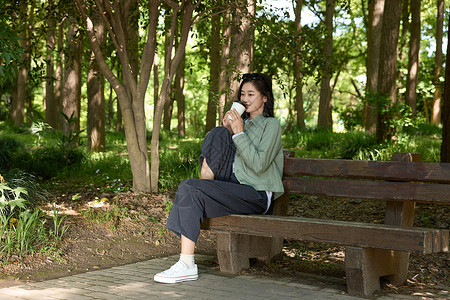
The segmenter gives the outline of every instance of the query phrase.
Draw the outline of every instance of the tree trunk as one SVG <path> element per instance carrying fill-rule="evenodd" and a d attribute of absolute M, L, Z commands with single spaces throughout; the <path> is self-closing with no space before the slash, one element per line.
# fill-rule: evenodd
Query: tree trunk
<path fill-rule="evenodd" d="M 64 82 L 63 61 L 62 59 L 64 50 L 63 40 L 64 34 L 64 22 L 61 20 L 58 26 L 57 50 L 56 66 L 55 75 L 55 100 L 56 118 L 56 122 L 54 128 L 60 130 L 62 129 L 62 119 L 61 115 L 62 103 L 62 98 L 64 86 L 63 83 Z"/>
<path fill-rule="evenodd" d="M 93 52 L 92 51 L 87 80 L 87 92 L 88 104 L 87 127 L 88 147 L 91 151 L 98 152 L 105 151 L 105 131 L 106 121 L 105 108 L 104 85 L 104 78 L 99 69 Z M 105 30 L 104 25 L 101 19 L 97 18 L 94 25 L 94 29 L 97 33 L 100 45 L 104 45 Z"/>
<path fill-rule="evenodd" d="M 23 27 L 20 34 L 20 46 L 24 49 L 24 53 L 22 54 L 21 61 L 17 75 L 16 84 L 16 90 L 13 94 L 11 106 L 10 117 L 12 121 L 15 126 L 19 126 L 24 123 L 25 109 L 25 105 L 27 94 L 27 85 L 28 71 L 27 67 L 28 65 L 27 61 L 28 57 L 27 51 L 28 45 L 27 24 L 28 8 L 27 1 L 19 1 L 19 20 L 23 23 Z"/>
<path fill-rule="evenodd" d="M 301 128 L 305 127 L 304 113 L 303 102 L 303 96 L 302 89 L 303 85 L 302 80 L 303 76 L 302 71 L 301 48 L 302 43 L 301 34 L 301 12 L 303 4 L 303 0 L 297 0 L 294 10 L 295 10 L 296 37 L 296 54 L 294 60 L 294 81 L 296 93 L 295 100 L 295 109 L 297 113 L 297 127 Z"/>
<path fill-rule="evenodd" d="M 64 84 L 62 104 L 62 112 L 68 119 L 63 122 L 63 131 L 66 137 L 70 137 L 76 131 L 80 130 L 80 112 L 81 90 L 81 63 L 83 47 L 82 36 L 79 30 L 81 30 L 73 17 L 69 17 L 67 37 L 66 36 L 67 44 L 65 54 L 65 63 Z"/>
<path fill-rule="evenodd" d="M 173 77 L 184 54 L 191 25 L 193 21 L 192 18 L 194 9 L 200 4 L 200 0 L 194 5 L 191 0 L 184 3 L 182 17 L 183 15 L 182 25 L 179 42 L 175 50 L 175 53 L 172 59 L 172 49 L 166 53 L 164 73 L 164 78 L 159 96 L 158 102 L 156 108 L 155 118 L 153 124 L 153 131 L 151 141 L 151 192 L 158 192 L 159 166 L 159 137 L 160 133 L 163 110 L 165 103 Z M 175 38 L 177 18 L 177 14 L 181 7 L 177 6 L 178 7 L 173 7 L 174 9 L 171 32 L 172 39 Z M 174 45 L 173 41 L 169 43 L 172 47 Z"/>
<path fill-rule="evenodd" d="M 385 2 L 382 31 L 381 35 L 380 54 L 380 62 L 378 82 L 378 93 L 380 96 L 380 101 L 377 108 L 377 125 L 376 136 L 379 143 L 393 136 L 395 130 L 389 126 L 389 121 L 394 117 L 389 109 L 396 100 L 396 94 L 397 90 L 396 85 L 397 69 L 398 42 L 402 0 L 390 0 Z"/>
<path fill-rule="evenodd" d="M 45 93 L 44 97 L 45 105 L 45 119 L 48 124 L 53 128 L 57 128 L 59 120 L 59 103 L 56 102 L 55 91 L 55 70 L 54 57 L 56 42 L 56 23 L 55 19 L 53 15 L 55 7 L 54 6 L 54 1 L 50 0 L 48 4 L 48 8 L 49 12 L 47 18 L 47 25 L 46 50 L 46 70 Z"/>
<path fill-rule="evenodd" d="M 172 52 L 173 46 L 177 44 L 176 39 L 172 38 L 173 34 L 171 31 L 171 22 L 175 17 L 177 21 L 175 25 L 175 33 L 178 29 L 178 15 L 171 15 L 169 6 L 165 14 L 165 15 L 165 58 L 168 59 L 168 54 Z M 173 106 L 173 101 L 172 92 L 173 88 L 172 84 L 169 84 L 167 94 L 167 99 L 165 99 L 164 113 L 163 122 L 163 126 L 164 130 L 170 131 L 172 114 Z"/>
<path fill-rule="evenodd" d="M 371 97 L 375 95 L 377 91 L 379 67 L 380 43 L 382 24 L 383 15 L 385 0 L 375 0 L 369 2 L 369 13 L 368 36 L 368 45 L 366 65 L 367 72 L 366 97 Z M 364 109 L 364 124 L 366 132 L 375 133 L 376 129 L 376 110 L 372 103 L 367 100 Z"/>
<path fill-rule="evenodd" d="M 229 9 L 228 11 L 224 12 L 222 20 L 222 29 L 223 43 L 221 46 L 220 69 L 219 80 L 219 111 L 218 118 L 220 125 L 223 119 L 225 104 L 230 97 L 231 92 L 230 85 L 231 71 L 228 65 L 228 61 L 230 57 L 231 49 L 231 13 Z"/>
<path fill-rule="evenodd" d="M 214 128 L 216 125 L 217 110 L 219 98 L 219 91 L 220 69 L 220 15 L 213 15 L 211 18 L 211 24 L 212 28 L 211 30 L 210 53 L 210 63 L 209 88 L 208 101 L 205 132 L 207 132 Z"/>
<path fill-rule="evenodd" d="M 434 79 L 434 83 L 435 89 L 433 99 L 433 104 L 431 118 L 431 123 L 437 125 L 440 123 L 441 117 L 441 108 L 442 88 L 442 84 L 440 78 L 442 75 L 442 67 L 443 55 L 442 51 L 443 29 L 444 7 L 444 0 L 437 0 L 437 12 L 436 35 L 436 47 L 435 58 Z"/>
<path fill-rule="evenodd" d="M 236 6 L 233 9 L 231 36 L 231 60 L 228 66 L 232 71 L 230 80 L 231 94 L 232 99 L 227 100 L 238 100 L 238 95 L 237 95 L 240 83 L 239 80 L 235 80 L 241 73 L 248 73 L 252 71 L 253 52 L 254 44 L 254 31 L 251 20 L 255 15 L 255 0 L 250 0 L 246 1 L 238 1 Z"/>
<path fill-rule="evenodd" d="M 178 123 L 178 136 L 184 137 L 186 133 L 185 122 L 185 88 L 184 90 L 185 82 L 185 54 L 184 52 L 181 61 L 177 69 L 175 77 L 175 88 L 177 105 Z"/>
<path fill-rule="evenodd" d="M 445 76 L 443 106 L 443 111 L 442 118 L 443 128 L 441 150 L 441 163 L 450 163 L 450 67 L 445 67 Z M 448 66 L 450 66 L 450 55 L 448 55 L 450 52 L 450 43 L 447 44 L 446 66 Z M 448 38 L 450 41 L 450 26 L 449 24 L 448 33 Z"/>
<path fill-rule="evenodd" d="M 155 116 L 157 103 L 159 96 L 159 63 L 158 54 L 159 53 L 155 52 L 154 61 L 153 72 L 154 80 L 153 84 L 154 88 L 153 90 L 154 100 L 153 119 Z"/>
<path fill-rule="evenodd" d="M 410 5 L 411 14 L 410 35 L 409 61 L 408 64 L 408 75 L 406 85 L 406 94 L 405 101 L 406 105 L 410 106 L 412 111 L 413 117 L 416 112 L 416 91 L 418 79 L 419 63 L 419 58 L 420 42 L 421 32 L 420 34 L 421 24 L 420 16 L 421 8 L 421 0 L 411 0 Z"/>
<path fill-rule="evenodd" d="M 332 121 L 332 112 L 331 89 L 330 85 L 332 74 L 333 45 L 333 18 L 335 7 L 335 0 L 326 0 L 325 24 L 326 32 L 325 41 L 325 45 L 323 51 L 324 66 L 321 71 L 322 78 L 321 83 L 320 97 L 318 119 L 318 128 L 323 129 L 332 129 L 333 124 Z"/>
<path fill-rule="evenodd" d="M 133 189 L 137 191 L 150 192 L 150 172 L 147 146 L 145 113 L 144 106 L 145 94 L 148 84 L 156 47 L 156 30 L 158 21 L 160 1 L 149 1 L 149 20 L 145 45 L 141 55 L 141 62 L 138 73 L 139 81 L 136 81 L 130 59 L 130 54 L 127 41 L 124 33 L 130 24 L 124 22 L 118 2 L 102 1 L 96 1 L 96 10 L 101 15 L 110 34 L 109 37 L 114 45 L 120 63 L 123 79 L 119 80 L 107 64 L 102 52 L 91 18 L 86 7 L 87 3 L 80 0 L 75 0 L 84 22 L 95 57 L 102 73 L 116 92 L 122 114 L 129 158 L 133 176 Z"/>

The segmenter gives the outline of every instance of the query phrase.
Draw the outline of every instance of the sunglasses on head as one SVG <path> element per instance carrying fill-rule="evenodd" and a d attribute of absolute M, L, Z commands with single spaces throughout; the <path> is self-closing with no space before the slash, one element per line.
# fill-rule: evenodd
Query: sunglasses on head
<path fill-rule="evenodd" d="M 259 73 L 247 73 L 242 75 L 242 80 L 257 80 L 261 78 L 261 74 Z"/>

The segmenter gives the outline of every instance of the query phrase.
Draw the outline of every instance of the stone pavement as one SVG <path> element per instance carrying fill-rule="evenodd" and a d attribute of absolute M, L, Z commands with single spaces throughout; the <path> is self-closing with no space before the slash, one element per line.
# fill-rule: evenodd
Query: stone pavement
<path fill-rule="evenodd" d="M 173 284 L 162 284 L 153 282 L 153 275 L 169 267 L 178 260 L 178 256 L 154 259 L 122 266 L 101 270 L 40 282 L 0 289 L 0 300 L 31 299 L 35 300 L 56 299 L 62 299 L 66 300 L 77 299 L 188 299 L 277 299 L 363 299 L 350 296 L 343 291 L 342 286 L 335 282 L 321 283 L 313 279 L 256 277 L 245 275 L 227 276 L 210 268 L 212 256 L 196 255 L 196 261 L 199 267 L 199 280 Z M 430 299 L 430 298 L 395 295 L 387 295 L 376 299 L 396 299 L 400 300 L 411 299 Z"/>

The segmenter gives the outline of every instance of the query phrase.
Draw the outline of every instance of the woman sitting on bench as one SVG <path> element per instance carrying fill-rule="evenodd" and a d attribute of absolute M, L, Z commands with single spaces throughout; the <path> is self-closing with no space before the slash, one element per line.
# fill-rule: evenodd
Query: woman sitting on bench
<path fill-rule="evenodd" d="M 241 117 L 235 109 L 228 111 L 223 118 L 223 127 L 216 127 L 207 134 L 202 144 L 202 152 L 200 157 L 201 167 L 201 179 L 187 179 L 179 185 L 167 223 L 166 227 L 181 237 L 181 251 L 180 260 L 169 269 L 154 276 L 155 281 L 165 283 L 173 283 L 198 279 L 198 273 L 197 266 L 194 261 L 194 254 L 195 244 L 200 233 L 200 226 L 204 218 L 212 218 L 235 214 L 261 214 L 266 213 L 271 204 L 273 193 L 283 192 L 282 178 L 283 168 L 283 155 L 280 124 L 274 117 L 273 107 L 274 103 L 271 80 L 267 75 L 258 73 L 243 74 L 239 90 L 240 100 L 245 107 L 245 112 Z"/>

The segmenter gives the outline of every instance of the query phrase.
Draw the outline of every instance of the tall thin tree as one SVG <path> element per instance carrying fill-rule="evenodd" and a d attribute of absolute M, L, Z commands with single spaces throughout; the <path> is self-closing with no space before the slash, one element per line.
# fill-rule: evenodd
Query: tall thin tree
<path fill-rule="evenodd" d="M 369 98 L 370 98 L 377 93 L 380 49 L 380 41 L 385 0 L 376 0 L 372 1 L 369 1 L 368 36 L 367 38 L 368 42 L 367 52 L 366 67 L 367 82 L 366 85 L 366 100 L 364 110 L 364 124 L 366 132 L 374 133 L 376 130 L 376 110 Z"/>
<path fill-rule="evenodd" d="M 335 0 L 326 0 L 325 23 L 326 32 L 325 37 L 325 43 L 322 54 L 324 62 L 321 71 L 321 80 L 320 97 L 318 119 L 318 128 L 325 129 L 332 129 L 333 122 L 332 121 L 332 110 L 331 87 L 332 68 L 333 50 L 333 17 L 335 9 Z"/>
<path fill-rule="evenodd" d="M 433 104 L 431 116 L 431 123 L 436 125 L 440 123 L 441 117 L 441 109 L 442 87 L 441 79 L 442 73 L 442 68 L 443 54 L 442 50 L 443 32 L 444 6 L 444 0 L 438 0 L 437 3 L 436 33 L 436 47 L 435 56 L 434 79 L 434 85 L 435 89 L 433 99 Z"/>
<path fill-rule="evenodd" d="M 302 63 L 301 54 L 302 38 L 301 36 L 302 32 L 301 17 L 301 13 L 303 4 L 303 0 L 297 0 L 292 2 L 296 3 L 294 9 L 295 15 L 296 37 L 296 43 L 295 48 L 296 52 L 294 60 L 294 81 L 296 95 L 295 96 L 295 107 L 297 114 L 297 120 L 296 122 L 298 127 L 301 128 L 305 127 L 305 123 L 303 103 L 303 90 L 302 92 L 303 84 Z"/>
<path fill-rule="evenodd" d="M 397 87 L 396 83 L 397 75 L 397 66 L 398 44 L 399 30 L 402 4 L 402 0 L 390 0 L 385 2 L 383 21 L 381 37 L 378 85 L 377 122 L 376 137 L 379 142 L 383 141 L 391 137 L 395 133 L 389 123 L 393 117 L 391 109 L 396 100 Z"/>
<path fill-rule="evenodd" d="M 421 32 L 420 34 L 421 26 L 421 22 L 420 18 L 421 10 L 421 0 L 410 0 L 411 21 L 410 28 L 409 58 L 408 63 L 408 74 L 406 84 L 406 89 L 405 102 L 411 109 L 413 115 L 415 115 L 416 109 L 416 92 L 418 79 L 419 69 L 419 56 L 420 44 Z"/>
<path fill-rule="evenodd" d="M 445 76 L 443 104 L 442 122 L 443 126 L 442 139 L 440 158 L 442 163 L 450 163 L 450 67 L 445 67 Z M 450 66 L 450 55 L 446 55 L 446 66 L 448 66 Z M 447 54 L 450 54 L 450 42 L 447 45 Z M 448 38 L 450 41 L 450 25 L 449 23 L 448 34 Z"/>

